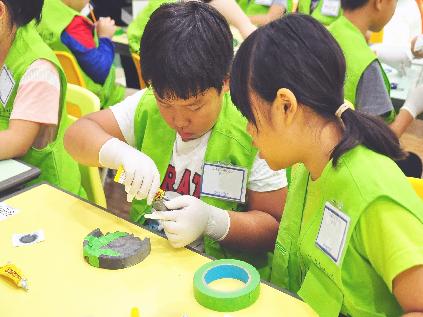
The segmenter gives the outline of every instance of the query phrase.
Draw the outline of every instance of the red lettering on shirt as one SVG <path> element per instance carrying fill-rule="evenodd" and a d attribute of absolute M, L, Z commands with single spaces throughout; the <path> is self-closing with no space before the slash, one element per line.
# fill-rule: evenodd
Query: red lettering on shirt
<path fill-rule="evenodd" d="M 190 195 L 190 188 L 191 172 L 189 169 L 185 169 L 177 190 L 175 191 L 182 195 Z"/>
<path fill-rule="evenodd" d="M 195 187 L 194 191 L 193 196 L 197 198 L 200 198 L 201 183 L 202 177 L 200 174 L 196 173 L 195 173 L 193 177 L 192 182 L 195 186 Z"/>
<path fill-rule="evenodd" d="M 182 195 L 191 195 L 191 182 L 194 186 L 194 191 L 192 195 L 197 198 L 200 198 L 201 184 L 202 180 L 202 176 L 195 172 L 191 180 L 192 173 L 190 169 L 185 169 L 184 173 L 183 173 L 177 189 L 175 189 L 175 185 L 177 177 L 175 167 L 169 163 L 165 176 L 161 185 L 161 189 L 165 191 L 169 191 L 176 192 Z"/>
<path fill-rule="evenodd" d="M 175 191 L 174 186 L 174 185 L 176 181 L 176 172 L 175 167 L 170 164 L 169 165 L 162 183 L 161 185 L 161 189 L 165 191 Z"/>

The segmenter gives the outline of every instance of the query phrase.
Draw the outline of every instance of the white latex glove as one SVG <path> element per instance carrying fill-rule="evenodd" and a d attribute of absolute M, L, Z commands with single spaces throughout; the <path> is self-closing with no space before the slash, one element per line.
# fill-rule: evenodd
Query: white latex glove
<path fill-rule="evenodd" d="M 154 161 L 148 156 L 122 141 L 116 138 L 112 138 L 105 142 L 101 148 L 99 154 L 99 161 L 101 165 L 108 168 L 117 169 L 122 165 L 125 173 L 125 179 L 124 183 L 127 196 L 127 201 L 130 202 L 136 197 L 136 199 L 141 200 L 147 198 L 147 204 L 151 204 L 160 185 L 160 175 Z"/>
<path fill-rule="evenodd" d="M 413 54 L 416 58 L 423 58 L 423 34 L 421 34 L 417 36 L 413 38 L 413 39 L 411 42 L 411 50 Z"/>
<path fill-rule="evenodd" d="M 411 59 L 409 51 L 409 48 L 399 46 L 383 44 L 376 44 L 372 46 L 372 49 L 376 54 L 381 62 L 386 64 L 394 68 L 399 72 L 400 76 L 405 75 L 406 71 L 411 65 Z"/>
<path fill-rule="evenodd" d="M 229 231 L 230 223 L 230 218 L 228 212 L 224 210 L 207 204 L 192 196 L 185 195 L 177 197 L 164 203 L 170 211 L 156 211 L 151 214 L 145 215 L 145 218 L 156 219 L 160 221 L 171 245 L 176 248 L 180 248 L 185 246 L 196 240 L 204 234 L 215 240 L 220 241 L 224 239 Z"/>
<path fill-rule="evenodd" d="M 414 118 L 418 115 L 423 112 L 423 85 L 420 85 L 410 90 L 402 108 L 400 109 L 404 109 L 410 112 L 410 113 Z"/>

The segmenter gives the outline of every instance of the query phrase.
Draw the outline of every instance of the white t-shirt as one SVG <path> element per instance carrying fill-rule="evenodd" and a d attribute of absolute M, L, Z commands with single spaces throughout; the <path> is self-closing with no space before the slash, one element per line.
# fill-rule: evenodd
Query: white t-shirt
<path fill-rule="evenodd" d="M 175 191 L 183 195 L 191 195 L 199 198 L 201 189 L 201 178 L 206 150 L 211 131 L 197 139 L 186 142 L 177 134 L 173 149 L 173 154 L 161 187 L 164 191 Z M 257 156 L 248 179 L 247 188 L 253 191 L 260 192 L 264 192 L 276 190 L 287 186 L 285 170 L 275 171 L 271 170 L 265 161 Z M 130 146 L 135 146 L 134 123 L 135 112 L 141 98 L 145 90 L 141 90 L 128 98 L 110 108 L 113 113 L 115 118 L 126 141 Z"/>

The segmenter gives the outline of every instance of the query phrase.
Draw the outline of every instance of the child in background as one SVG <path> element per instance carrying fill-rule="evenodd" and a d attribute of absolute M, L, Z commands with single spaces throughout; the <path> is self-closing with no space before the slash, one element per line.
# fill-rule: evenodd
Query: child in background
<path fill-rule="evenodd" d="M 131 52 L 139 54 L 140 48 L 140 41 L 144 32 L 145 27 L 152 13 L 162 5 L 162 4 L 176 2 L 176 0 L 150 0 L 147 5 L 143 8 L 129 25 L 127 31 L 128 41 Z"/>
<path fill-rule="evenodd" d="M 228 76 L 233 57 L 232 36 L 225 18 L 211 6 L 197 1 L 164 4 L 153 13 L 145 29 L 141 42 L 141 64 L 144 78 L 151 88 L 139 92 L 110 108 L 84 117 L 69 128 L 65 138 L 66 148 L 74 158 L 83 164 L 117 169 L 121 165 L 126 173 L 125 189 L 131 202 L 135 196 L 131 212 L 131 220 L 142 224 L 159 187 L 166 191 L 176 192 L 183 195 L 165 203 L 170 211 L 147 216 L 160 220 L 171 245 L 175 247 L 183 247 L 199 239 L 197 248 L 216 258 L 238 258 L 249 262 L 258 268 L 263 278 L 268 278 L 270 273 L 269 250 L 273 250 L 278 226 L 284 204 L 287 183 L 284 171 L 272 171 L 263 160 L 259 158 L 249 136 L 245 130 L 246 122 L 231 102 L 228 90 Z M 235 168 L 238 172 L 229 175 L 223 171 L 228 168 Z M 158 226 L 150 218 L 146 225 L 153 228 Z M 223 183 L 232 189 L 221 189 Z M 217 193 L 214 197 L 206 196 L 207 193 Z M 225 174 L 231 179 L 224 181 Z"/>
<path fill-rule="evenodd" d="M 244 39 L 257 28 L 251 22 L 238 5 L 235 0 L 203 0 L 202 2 L 208 3 L 214 7 L 226 18 L 227 22 L 237 28 Z M 140 47 L 140 41 L 146 25 L 152 13 L 164 3 L 169 3 L 176 2 L 176 0 L 151 0 L 147 5 L 137 16 L 129 26 L 127 32 L 130 50 L 135 53 L 139 53 Z"/>
<path fill-rule="evenodd" d="M 396 0 L 342 0 L 342 7 L 345 13 L 329 26 L 329 30 L 338 42 L 342 49 L 346 60 L 347 74 L 344 88 L 345 98 L 354 104 L 357 110 L 384 118 L 399 138 L 417 115 L 423 112 L 423 100 L 417 98 L 420 94 L 418 89 L 412 90 L 405 104 L 396 116 L 390 97 L 390 83 L 376 56 L 366 42 L 365 35 L 367 31 L 379 32 L 393 15 L 396 5 Z"/>
<path fill-rule="evenodd" d="M 121 101 L 124 97 L 125 91 L 124 87 L 115 83 L 115 68 L 113 64 L 114 56 L 114 48 L 111 39 L 114 34 L 116 29 L 114 21 L 109 18 L 101 18 L 94 24 L 87 18 L 81 15 L 80 11 L 88 4 L 89 0 L 46 0 L 42 12 L 42 19 L 37 28 L 41 36 L 44 40 L 53 50 L 60 51 L 67 51 L 74 55 L 76 59 L 82 74 L 87 88 L 98 96 L 102 107 L 107 107 Z"/>
<path fill-rule="evenodd" d="M 65 104 L 65 99 L 67 83 L 60 65 L 53 52 L 42 40 L 34 27 L 33 19 L 39 23 L 43 0 L 0 0 L 0 19 L 2 27 L 0 29 L 0 151 L 0 160 L 14 158 L 20 158 L 24 161 L 41 169 L 41 175 L 34 182 L 47 181 L 52 184 L 76 194 L 85 196 L 81 183 L 78 165 L 63 148 L 63 136 L 67 121 L 67 114 Z"/>
<path fill-rule="evenodd" d="M 236 55 L 232 69 L 230 86 L 233 102 L 249 121 L 248 129 L 260 154 L 274 170 L 293 166 L 288 196 L 280 226 L 273 259 L 271 282 L 297 294 L 321 316 L 327 317 L 350 316 L 423 316 L 423 202 L 416 194 L 408 180 L 392 160 L 403 156 L 397 136 L 380 119 L 351 109 L 344 99 L 345 60 L 341 49 L 325 27 L 307 15 L 289 15 L 253 32 L 242 44 Z"/>
<path fill-rule="evenodd" d="M 310 15 L 323 24 L 323 25 L 328 26 L 338 18 L 342 14 L 341 5 L 341 0 L 299 0 L 298 3 L 297 12 Z"/>
<path fill-rule="evenodd" d="M 238 0 L 237 2 L 244 11 L 254 25 L 261 26 L 271 22 L 272 21 L 282 17 L 286 12 L 291 12 L 292 10 L 293 0 Z"/>

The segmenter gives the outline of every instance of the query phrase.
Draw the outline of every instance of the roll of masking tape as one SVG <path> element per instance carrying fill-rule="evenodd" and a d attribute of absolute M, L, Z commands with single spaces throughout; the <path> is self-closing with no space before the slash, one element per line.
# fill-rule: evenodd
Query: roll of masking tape
<path fill-rule="evenodd" d="M 194 295 L 198 303 L 205 307 L 216 311 L 225 312 L 233 312 L 247 307 L 253 304 L 259 296 L 260 290 L 260 276 L 258 271 L 251 265 L 242 261 L 230 259 L 223 259 L 207 263 L 198 269 L 194 276 Z M 239 280 L 246 285 L 234 291 L 220 291 L 209 287 L 209 284 L 216 280 L 228 278 Z"/>

